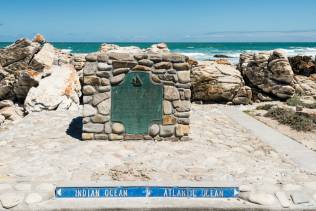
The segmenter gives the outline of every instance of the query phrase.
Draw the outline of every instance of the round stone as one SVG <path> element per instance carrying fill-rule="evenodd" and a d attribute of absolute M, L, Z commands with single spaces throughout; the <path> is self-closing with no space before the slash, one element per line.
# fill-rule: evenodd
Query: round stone
<path fill-rule="evenodd" d="M 99 56 L 95 53 L 90 53 L 92 54 L 89 54 L 85 57 L 86 61 L 93 62 L 97 61 L 97 56 Z"/>
<path fill-rule="evenodd" d="M 42 196 L 37 193 L 31 193 L 28 195 L 27 196 L 25 200 L 26 203 L 29 204 L 38 203 L 42 201 Z"/>
<path fill-rule="evenodd" d="M 154 137 L 159 134 L 160 129 L 159 126 L 160 125 L 154 124 L 150 126 L 149 131 L 149 135 L 153 137 Z"/>
<path fill-rule="evenodd" d="M 123 133 L 125 129 L 123 124 L 119 123 L 113 123 L 112 125 L 112 129 L 113 133 L 120 134 L 122 134 Z"/>
<path fill-rule="evenodd" d="M 99 71 L 110 71 L 112 68 L 112 66 L 107 64 L 108 63 L 98 63 L 98 67 L 97 65 Z"/>

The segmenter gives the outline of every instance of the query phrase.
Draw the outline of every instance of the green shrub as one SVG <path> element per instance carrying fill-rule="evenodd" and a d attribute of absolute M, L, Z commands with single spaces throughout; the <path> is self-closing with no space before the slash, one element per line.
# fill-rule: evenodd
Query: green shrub
<path fill-rule="evenodd" d="M 299 96 L 297 95 L 295 95 L 293 96 L 286 101 L 287 105 L 292 106 L 299 106 L 297 105 L 302 106 L 302 103 Z"/>
<path fill-rule="evenodd" d="M 310 131 L 314 129 L 315 129 L 315 125 L 313 121 L 310 117 L 305 114 L 296 112 L 291 109 L 282 108 L 276 107 L 277 108 L 272 108 L 268 110 L 268 111 L 265 115 L 266 117 L 270 117 L 276 120 L 280 123 L 283 124 L 288 125 L 292 128 L 298 131 Z"/>
<path fill-rule="evenodd" d="M 257 105 L 256 110 L 268 110 L 272 107 L 276 105 L 273 104 L 266 104 L 258 106 Z"/>

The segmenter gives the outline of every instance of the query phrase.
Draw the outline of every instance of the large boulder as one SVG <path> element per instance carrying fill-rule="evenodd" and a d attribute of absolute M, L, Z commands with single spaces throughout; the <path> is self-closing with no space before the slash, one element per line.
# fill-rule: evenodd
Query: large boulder
<path fill-rule="evenodd" d="M 316 72 L 316 67 L 315 62 L 311 56 L 307 56 L 297 55 L 298 56 L 289 57 L 289 61 L 293 70 L 295 74 L 308 76 Z"/>
<path fill-rule="evenodd" d="M 251 91 L 249 87 L 245 87 L 243 79 L 240 73 L 235 66 L 231 65 L 223 64 L 219 64 L 214 61 L 199 61 L 197 65 L 192 68 L 191 76 L 192 88 L 192 96 L 193 100 L 211 101 L 220 102 L 227 102 L 232 101 L 237 104 L 247 104 L 251 102 Z"/>
<path fill-rule="evenodd" d="M 56 49 L 50 44 L 45 42 L 45 40 L 42 35 L 37 35 L 33 41 L 24 38 L 19 40 L 7 47 L 0 50 L 0 100 L 9 99 L 23 103 L 24 100 L 28 92 L 31 87 L 36 87 L 41 79 L 51 74 L 50 70 L 54 62 L 58 62 L 63 61 L 63 63 L 69 63 L 71 59 L 61 51 Z"/>
<path fill-rule="evenodd" d="M 289 62 L 284 52 L 276 49 L 273 53 L 267 52 L 263 52 L 251 54 L 252 53 L 245 53 L 240 55 L 240 62 L 238 66 L 241 72 L 249 86 L 257 88 L 261 90 L 262 92 L 273 95 L 281 99 L 286 99 L 290 97 L 294 94 L 295 90 L 294 85 L 294 74 Z"/>
<path fill-rule="evenodd" d="M 297 75 L 295 76 L 296 86 L 297 92 L 302 95 L 311 96 L 316 96 L 316 74 L 313 74 L 308 77 L 307 76 Z"/>
<path fill-rule="evenodd" d="M 32 87 L 29 91 L 25 100 L 24 105 L 25 108 L 28 113 L 33 112 L 38 112 L 44 110 L 77 110 L 79 107 L 79 98 L 81 95 L 81 88 L 78 76 L 75 69 L 72 65 L 63 64 L 59 66 L 54 64 L 51 69 L 51 75 L 45 78 L 40 81 L 38 87 Z"/>

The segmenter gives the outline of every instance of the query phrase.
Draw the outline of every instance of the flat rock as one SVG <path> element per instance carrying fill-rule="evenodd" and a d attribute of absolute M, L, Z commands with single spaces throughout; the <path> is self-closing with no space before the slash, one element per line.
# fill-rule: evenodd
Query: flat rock
<path fill-rule="evenodd" d="M 14 105 L 14 103 L 10 100 L 4 100 L 0 101 L 0 109 L 6 107 L 10 107 Z"/>
<path fill-rule="evenodd" d="M 290 206 L 290 202 L 286 194 L 284 193 L 286 192 L 281 191 L 279 191 L 275 193 L 276 198 L 278 199 L 280 203 L 283 208 L 289 208 Z"/>
<path fill-rule="evenodd" d="M 275 197 L 272 195 L 267 193 L 255 192 L 250 192 L 249 195 L 248 200 L 251 202 L 262 205 L 271 205 L 275 203 L 276 203 Z"/>
<path fill-rule="evenodd" d="M 299 205 L 297 204 L 309 203 L 310 201 L 310 197 L 305 193 L 300 191 L 300 192 L 298 191 L 296 191 L 290 194 L 292 200 L 294 204 Z"/>
<path fill-rule="evenodd" d="M 38 203 L 42 201 L 42 199 L 43 199 L 41 195 L 37 193 L 30 193 L 30 195 L 29 193 L 25 199 L 25 202 L 28 204 Z"/>
<path fill-rule="evenodd" d="M 1 195 L 0 196 L 0 200 L 3 207 L 3 208 L 8 209 L 12 208 L 16 206 L 21 203 L 24 197 L 24 195 L 20 193 L 14 192 L 8 192 L 10 193 L 5 193 Z"/>

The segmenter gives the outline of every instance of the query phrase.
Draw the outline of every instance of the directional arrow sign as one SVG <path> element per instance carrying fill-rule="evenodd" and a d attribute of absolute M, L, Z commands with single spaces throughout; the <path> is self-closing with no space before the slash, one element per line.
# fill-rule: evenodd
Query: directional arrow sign
<path fill-rule="evenodd" d="M 158 186 L 114 186 L 112 187 L 57 187 L 55 191 L 55 196 L 58 198 L 117 198 L 140 197 L 158 197 L 191 198 L 233 198 L 238 196 L 239 192 L 239 187 L 180 187 Z"/>

